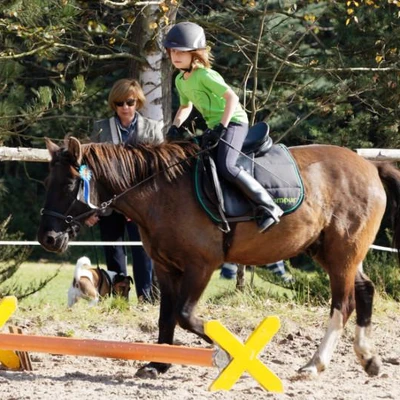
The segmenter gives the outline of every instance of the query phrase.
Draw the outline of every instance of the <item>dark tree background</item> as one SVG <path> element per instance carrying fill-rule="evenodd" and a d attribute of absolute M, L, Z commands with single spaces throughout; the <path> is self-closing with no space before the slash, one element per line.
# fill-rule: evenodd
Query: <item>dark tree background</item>
<path fill-rule="evenodd" d="M 204 26 L 215 59 L 214 66 L 241 97 L 251 121 L 265 120 L 269 122 L 273 138 L 288 145 L 330 143 L 351 148 L 370 147 L 399 148 L 399 57 L 400 41 L 399 22 L 400 8 L 396 2 L 366 0 L 339 2 L 311 0 L 295 1 L 284 0 L 254 1 L 163 1 L 157 6 L 157 22 L 145 25 L 140 19 L 146 12 L 146 2 L 127 1 L 31 0 L 5 0 L 0 3 L 0 145 L 44 148 L 44 136 L 60 141 L 69 133 L 83 140 L 87 139 L 94 119 L 108 116 L 107 99 L 108 91 L 115 80 L 126 76 L 145 64 L 143 38 L 153 31 L 163 33 L 174 20 L 189 20 Z M 0 222 L 13 215 L 8 228 L 11 232 L 22 232 L 25 239 L 34 240 L 44 193 L 43 182 L 47 173 L 47 165 L 40 163 L 5 162 L 0 164 Z M 162 78 L 169 86 L 173 82 L 170 71 L 164 70 Z M 176 108 L 176 95 L 164 100 Z M 45 256 L 40 249 L 35 249 L 30 257 Z M 93 238 L 88 230 L 82 239 Z"/>

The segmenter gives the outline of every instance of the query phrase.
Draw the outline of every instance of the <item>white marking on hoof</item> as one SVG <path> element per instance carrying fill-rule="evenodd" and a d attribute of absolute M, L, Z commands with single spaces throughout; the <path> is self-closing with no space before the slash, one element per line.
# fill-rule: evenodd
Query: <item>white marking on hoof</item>
<path fill-rule="evenodd" d="M 313 360 L 312 360 L 303 367 L 298 370 L 298 372 L 302 374 L 311 376 L 313 377 L 318 376 L 319 371 L 317 365 L 313 364 Z"/>
<path fill-rule="evenodd" d="M 338 309 L 334 309 L 332 317 L 329 321 L 327 331 L 318 349 L 312 358 L 304 367 L 299 370 L 299 372 L 311 374 L 316 375 L 326 369 L 329 364 L 343 330 L 343 318 L 342 314 Z"/>

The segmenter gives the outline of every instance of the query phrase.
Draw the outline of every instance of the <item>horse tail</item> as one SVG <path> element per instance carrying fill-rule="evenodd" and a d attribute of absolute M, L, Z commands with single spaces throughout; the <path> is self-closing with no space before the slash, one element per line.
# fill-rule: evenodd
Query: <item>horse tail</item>
<path fill-rule="evenodd" d="M 379 163 L 374 163 L 377 168 L 380 178 L 385 188 L 386 193 L 388 197 L 388 203 L 390 206 L 390 214 L 392 223 L 393 231 L 393 238 L 392 242 L 393 247 L 397 249 L 399 262 L 400 264 L 400 170 L 393 165 L 388 163 Z"/>

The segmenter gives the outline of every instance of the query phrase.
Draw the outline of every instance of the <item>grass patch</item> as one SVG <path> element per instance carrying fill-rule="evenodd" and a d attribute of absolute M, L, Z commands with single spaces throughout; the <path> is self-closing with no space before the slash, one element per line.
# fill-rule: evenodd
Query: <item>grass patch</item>
<path fill-rule="evenodd" d="M 381 295 L 385 295 L 397 301 L 400 301 L 400 269 L 397 263 L 396 257 L 398 257 L 392 253 L 384 252 L 378 252 L 370 251 L 367 256 L 364 262 L 364 269 L 366 273 L 374 283 L 376 289 Z"/>
<path fill-rule="evenodd" d="M 72 337 L 79 336 L 79 331 L 89 332 L 96 336 L 101 335 L 101 325 L 106 323 L 126 330 L 128 326 L 139 326 L 143 332 L 157 332 L 159 305 L 143 305 L 137 303 L 135 291 L 132 289 L 129 303 L 120 298 L 106 298 L 96 307 L 88 307 L 87 301 L 81 300 L 70 310 L 67 306 L 67 292 L 72 280 L 74 265 L 70 264 L 40 263 L 27 262 L 21 266 L 13 278 L 20 286 L 28 286 L 35 280 L 40 280 L 60 269 L 59 274 L 44 289 L 20 301 L 18 310 L 9 322 L 28 328 L 31 334 L 39 333 L 51 325 L 59 336 Z M 265 276 L 246 272 L 246 288 L 244 292 L 236 291 L 236 280 L 221 279 L 219 270 L 215 272 L 199 303 L 196 314 L 205 320 L 219 319 L 237 333 L 244 328 L 254 329 L 262 319 L 269 315 L 279 315 L 281 318 L 308 324 L 317 323 L 328 319 L 330 294 L 326 275 L 320 276 L 318 272 L 306 273 L 303 279 L 295 269 L 289 270 L 296 280 L 282 288 L 282 281 L 276 282 L 276 276 L 272 276 L 272 282 L 267 281 Z M 386 293 L 377 290 L 374 314 L 381 315 L 398 307 Z M 313 301 L 314 292 L 322 296 Z M 254 281 L 250 288 L 250 281 Z"/>

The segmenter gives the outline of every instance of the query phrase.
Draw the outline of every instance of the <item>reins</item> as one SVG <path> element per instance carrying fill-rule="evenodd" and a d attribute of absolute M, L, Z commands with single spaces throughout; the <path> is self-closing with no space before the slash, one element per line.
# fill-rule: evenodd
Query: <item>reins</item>
<path fill-rule="evenodd" d="M 203 149 L 198 152 L 192 155 L 190 155 L 186 158 L 156 172 L 134 185 L 126 189 L 118 195 L 113 195 L 113 197 L 108 200 L 101 203 L 99 207 L 92 208 L 88 211 L 83 213 L 76 216 L 68 215 L 68 214 L 74 205 L 77 201 L 84 203 L 77 198 L 72 202 L 70 206 L 64 214 L 59 213 L 54 211 L 43 208 L 40 211 L 40 215 L 46 215 L 58 218 L 63 220 L 67 225 L 72 226 L 72 224 L 77 224 L 80 228 L 82 225 L 80 221 L 88 216 L 93 215 L 95 212 L 97 215 L 102 213 L 107 210 L 110 206 L 123 196 L 162 173 L 166 172 L 168 169 L 173 168 L 181 164 L 186 163 L 193 158 L 197 157 L 205 152 L 209 152 L 209 149 Z M 75 168 L 79 171 L 79 166 Z M 79 179 L 83 181 L 83 177 Z M 83 203 L 86 204 L 89 208 L 89 204 Z"/>
<path fill-rule="evenodd" d="M 134 185 L 126 189 L 121 193 L 112 197 L 112 198 L 105 202 L 101 203 L 99 210 L 102 211 L 106 210 L 109 206 L 119 199 L 124 196 L 129 192 L 135 189 L 141 185 L 170 169 L 187 162 L 194 158 L 195 158 L 204 153 L 209 151 L 209 149 L 203 149 L 198 152 L 185 158 L 185 159 L 170 165 L 167 167 L 160 170 Z"/>

